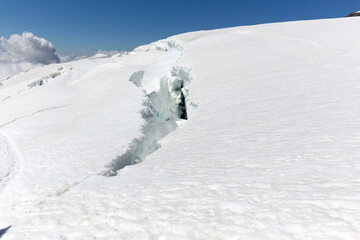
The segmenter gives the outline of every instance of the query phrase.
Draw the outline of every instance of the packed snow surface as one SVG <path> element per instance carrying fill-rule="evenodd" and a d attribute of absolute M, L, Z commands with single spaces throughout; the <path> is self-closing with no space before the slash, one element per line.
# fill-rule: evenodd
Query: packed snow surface
<path fill-rule="evenodd" d="M 358 57 L 360 53 L 360 19 L 356 18 L 339 19 L 271 24 L 181 34 L 136 49 L 129 53 L 110 57 L 100 56 L 67 63 L 48 65 L 2 80 L 0 86 L 0 219 L 1 240 L 20 239 L 319 239 L 360 239 L 360 61 Z"/>

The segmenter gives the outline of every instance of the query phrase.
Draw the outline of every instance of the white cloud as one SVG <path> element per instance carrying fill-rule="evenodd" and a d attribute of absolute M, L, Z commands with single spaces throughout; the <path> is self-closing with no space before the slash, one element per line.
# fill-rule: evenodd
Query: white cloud
<path fill-rule="evenodd" d="M 0 79 L 9 75 L 15 74 L 28 69 L 46 64 L 56 63 L 60 62 L 60 58 L 56 53 L 56 49 L 50 42 L 43 38 L 38 37 L 33 34 L 29 32 L 25 32 L 21 34 L 23 35 L 13 34 L 7 39 L 3 37 L 0 37 Z"/>
<path fill-rule="evenodd" d="M 52 43 L 45 39 L 36 36 L 30 32 L 23 32 L 21 35 L 17 34 L 13 34 L 7 39 L 4 37 L 0 37 L 0 80 L 7 77 L 21 72 L 30 69 L 44 65 L 53 63 L 66 62 L 87 58 L 89 56 L 77 56 L 73 54 L 67 55 L 60 55 L 56 53 L 56 50 Z M 125 52 L 117 51 L 103 51 L 99 50 L 92 58 L 105 57 L 111 57 L 117 55 L 121 56 Z"/>
<path fill-rule="evenodd" d="M 25 61 L 25 62 L 46 64 L 55 63 L 60 61 L 58 56 L 54 47 L 50 42 L 43 38 L 38 37 L 29 32 L 25 32 L 21 35 L 15 34 L 11 35 L 9 39 L 2 37 L 0 39 L 0 45 L 2 48 L 4 53 L 6 53 L 2 56 L 13 62 Z"/>

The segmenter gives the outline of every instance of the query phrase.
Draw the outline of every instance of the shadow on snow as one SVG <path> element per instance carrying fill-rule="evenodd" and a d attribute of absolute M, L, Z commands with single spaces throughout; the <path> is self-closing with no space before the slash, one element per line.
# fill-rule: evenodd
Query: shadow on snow
<path fill-rule="evenodd" d="M 0 229 L 0 238 L 2 238 L 2 236 L 12 227 L 10 226 L 7 227 L 3 229 Z"/>

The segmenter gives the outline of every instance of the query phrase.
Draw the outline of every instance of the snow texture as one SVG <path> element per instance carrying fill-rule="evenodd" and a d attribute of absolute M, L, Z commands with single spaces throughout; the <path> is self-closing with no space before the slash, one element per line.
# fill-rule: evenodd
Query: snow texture
<path fill-rule="evenodd" d="M 13 144 L 9 137 L 5 134 L 1 132 L 0 133 L 0 167 L 1 165 L 0 172 L 0 191 L 1 193 L 2 189 L 14 174 L 16 170 L 19 163 L 19 156 L 16 148 Z"/>
<path fill-rule="evenodd" d="M 3 80 L 0 87 L 0 222 L 1 240 L 24 239 L 272 239 L 345 239 L 360 239 L 360 163 L 359 61 L 360 45 L 356 40 L 359 36 L 360 18 L 344 18 L 314 21 L 302 21 L 231 28 L 182 34 L 137 48 L 133 52 L 98 57 L 40 67 Z"/>

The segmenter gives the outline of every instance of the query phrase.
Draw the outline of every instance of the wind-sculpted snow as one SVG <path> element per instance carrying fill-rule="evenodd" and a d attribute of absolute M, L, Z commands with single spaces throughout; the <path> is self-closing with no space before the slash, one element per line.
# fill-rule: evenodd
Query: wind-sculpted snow
<path fill-rule="evenodd" d="M 0 102 L 0 127 L 9 136 L 1 139 L 5 156 L 13 156 L 15 148 L 21 157 L 13 172 L 0 194 L 0 229 L 8 229 L 1 240 L 34 239 L 270 239 L 278 240 L 327 239 L 347 240 L 360 239 L 360 188 L 359 79 L 360 71 L 358 58 L 360 51 L 358 44 L 360 18 L 339 19 L 260 25 L 183 34 L 140 47 L 129 53 L 105 58 L 87 59 L 35 69 L 1 81 L 0 98 L 12 97 Z M 62 73 L 43 84 L 17 94 L 20 89 L 27 89 L 28 85 L 56 72 Z M 3 163 L 7 170 L 12 160 L 8 158 Z M 102 176 L 101 172 L 114 177 Z"/>

